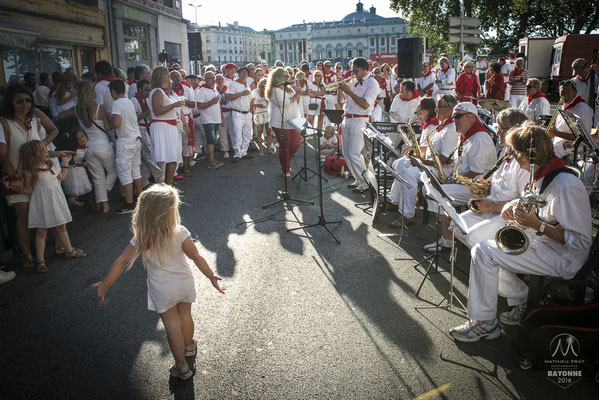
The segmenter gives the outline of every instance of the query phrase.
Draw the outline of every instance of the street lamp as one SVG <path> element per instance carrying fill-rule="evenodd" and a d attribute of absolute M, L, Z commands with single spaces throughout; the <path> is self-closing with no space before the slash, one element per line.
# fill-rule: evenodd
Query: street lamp
<path fill-rule="evenodd" d="M 196 29 L 198 25 L 197 13 L 197 9 L 203 5 L 195 5 L 192 3 L 188 3 L 188 5 L 194 7 L 195 9 L 195 17 Z"/>

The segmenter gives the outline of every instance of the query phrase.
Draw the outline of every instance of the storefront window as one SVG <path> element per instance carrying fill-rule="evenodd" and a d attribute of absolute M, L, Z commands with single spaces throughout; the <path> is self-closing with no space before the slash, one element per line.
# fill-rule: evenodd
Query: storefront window
<path fill-rule="evenodd" d="M 147 30 L 146 26 L 140 25 L 136 25 L 128 23 L 123 23 L 123 30 L 124 36 L 145 39 L 147 38 Z"/>
<path fill-rule="evenodd" d="M 132 62 L 137 62 L 148 59 L 146 42 L 141 40 L 133 39 L 124 39 L 125 60 Z"/>
<path fill-rule="evenodd" d="M 174 43 L 165 41 L 164 43 L 166 52 L 170 55 L 172 60 L 181 60 L 180 44 L 178 43 Z"/>
<path fill-rule="evenodd" d="M 50 47 L 41 47 L 30 50 L 0 47 L 4 68 L 4 72 L 8 83 L 15 80 L 20 80 L 26 72 L 31 72 L 37 75 L 42 72 L 51 73 L 57 71 L 63 72 L 69 68 L 73 68 L 73 54 L 71 49 L 56 48 Z"/>

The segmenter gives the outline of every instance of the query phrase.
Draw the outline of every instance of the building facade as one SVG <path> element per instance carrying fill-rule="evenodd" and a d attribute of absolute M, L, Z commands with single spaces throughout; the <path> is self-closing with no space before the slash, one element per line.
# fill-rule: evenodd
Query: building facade
<path fill-rule="evenodd" d="M 200 32 L 201 38 L 201 42 L 202 60 L 203 64 L 212 64 L 219 66 L 229 62 L 241 64 L 252 63 L 272 63 L 274 59 L 272 34 L 267 31 L 258 32 L 249 27 L 241 26 L 236 22 L 232 24 L 222 25 L 199 26 L 191 25 L 193 32 Z"/>
<path fill-rule="evenodd" d="M 67 7 L 65 0 L 32 0 L 26 1 L 0 0 L 0 84 L 5 85 L 13 81 L 20 81 L 28 71 L 38 75 L 42 72 L 64 71 L 68 68 L 73 68 L 79 75 L 92 69 L 96 61 L 108 58 L 109 53 L 105 17 L 106 4 L 101 0 L 70 0 Z"/>
<path fill-rule="evenodd" d="M 401 18 L 387 18 L 377 15 L 374 7 L 370 8 L 368 12 L 364 11 L 362 2 L 357 2 L 356 11 L 347 15 L 341 21 L 315 22 L 298 24 L 273 32 L 276 58 L 281 60 L 286 64 L 298 64 L 302 60 L 314 61 L 328 59 L 345 63 L 355 57 L 363 57 L 367 59 L 377 59 L 384 55 L 397 54 L 397 38 L 408 37 L 408 22 Z"/>

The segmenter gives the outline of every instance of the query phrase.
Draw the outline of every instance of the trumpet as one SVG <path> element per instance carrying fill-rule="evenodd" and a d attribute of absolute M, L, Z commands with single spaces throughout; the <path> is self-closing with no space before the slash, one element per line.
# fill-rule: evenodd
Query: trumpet
<path fill-rule="evenodd" d="M 338 80 L 334 82 L 328 84 L 324 86 L 326 90 L 327 89 L 337 86 L 341 83 L 348 83 L 356 77 L 352 76 L 350 77 L 342 80 Z"/>

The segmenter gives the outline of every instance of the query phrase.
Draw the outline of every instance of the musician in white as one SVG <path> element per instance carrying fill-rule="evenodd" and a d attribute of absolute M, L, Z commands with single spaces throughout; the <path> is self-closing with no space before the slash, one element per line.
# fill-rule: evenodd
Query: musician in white
<path fill-rule="evenodd" d="M 458 170 L 459 175 L 468 178 L 472 178 L 485 173 L 492 168 L 496 161 L 497 157 L 494 143 L 487 130 L 478 118 L 476 106 L 469 102 L 460 102 L 454 108 L 452 117 L 454 121 L 456 130 L 461 134 L 458 142 L 462 148 Z M 446 193 L 454 199 L 453 205 L 465 205 L 471 197 L 469 189 L 464 185 L 455 183 L 455 177 L 441 182 Z M 451 248 L 451 233 L 449 229 L 450 219 L 443 213 L 440 218 L 442 237 L 439 241 L 423 246 L 428 251 L 435 251 L 435 247 L 446 248 Z M 441 213 L 439 206 L 434 200 L 428 200 L 428 210 Z M 458 149 L 454 154 L 455 161 L 459 153 Z"/>
<path fill-rule="evenodd" d="M 378 84 L 380 88 L 372 114 L 372 122 L 382 122 L 384 102 L 387 93 L 385 85 L 385 81 L 383 79 L 383 75 L 380 67 L 375 67 L 373 70 L 373 75 Z"/>
<path fill-rule="evenodd" d="M 500 112 L 497 116 L 499 144 L 501 149 L 498 162 L 502 161 L 496 171 L 486 180 L 482 180 L 482 175 L 475 179 L 479 182 L 485 181 L 491 184 L 490 196 L 485 197 L 472 195 L 477 198 L 476 206 L 483 214 L 477 214 L 469 210 L 462 213 L 461 215 L 469 229 L 469 233 L 463 240 L 466 245 L 471 248 L 480 241 L 493 239 L 496 232 L 504 223 L 500 215 L 503 206 L 508 202 L 518 198 L 529 181 L 529 172 L 519 167 L 518 163 L 514 161 L 513 156 L 507 152 L 505 139 L 508 131 L 519 126 L 527 121 L 526 115 L 519 109 L 510 108 Z M 459 230 L 455 230 L 456 236 L 462 236 Z"/>
<path fill-rule="evenodd" d="M 443 95 L 447 94 L 456 95 L 455 89 L 456 73 L 455 69 L 450 66 L 447 58 L 442 56 L 439 60 L 439 68 L 436 73 L 435 83 L 437 86 L 437 90 L 434 95 L 438 98 Z"/>
<path fill-rule="evenodd" d="M 522 110 L 529 120 L 534 121 L 538 121 L 541 115 L 550 115 L 550 104 L 545 95 L 545 94 L 540 91 L 541 87 L 541 81 L 535 78 L 530 78 L 526 83 L 526 93 L 527 97 L 519 104 L 519 109 Z"/>
<path fill-rule="evenodd" d="M 333 69 L 331 61 L 326 60 L 324 64 L 323 79 L 325 86 L 333 83 L 337 81 L 338 79 L 337 75 Z M 325 94 L 325 105 L 326 109 L 336 109 L 336 105 L 338 104 L 338 94 L 337 90 L 333 86 L 332 90 L 326 89 Z"/>
<path fill-rule="evenodd" d="M 532 191 L 547 200 L 547 205 L 539 209 L 538 214 L 517 209 L 517 201 L 506 203 L 502 211 L 502 218 L 507 221 L 513 221 L 524 228 L 530 241 L 529 248 L 519 255 L 509 255 L 500 250 L 494 240 L 485 240 L 475 245 L 471 252 L 472 258 L 470 267 L 469 290 L 467 307 L 469 321 L 450 330 L 450 334 L 455 340 L 463 342 L 475 342 L 482 338 L 493 339 L 500 337 L 500 329 L 496 319 L 498 294 L 506 298 L 513 310 L 500 314 L 502 324 L 517 325 L 525 311 L 528 292 L 528 286 L 515 274 L 529 274 L 561 277 L 571 280 L 587 260 L 592 239 L 590 204 L 587 193 L 581 181 L 574 175 L 565 171 L 563 162 L 554 155 L 552 144 L 544 129 L 527 122 L 522 127 L 510 131 L 507 137 L 507 144 L 511 147 L 515 160 L 523 169 L 530 170 L 529 150 L 533 134 L 536 140 L 536 158 Z"/>
<path fill-rule="evenodd" d="M 572 80 L 569 80 L 560 82 L 560 96 L 564 99 L 561 109 L 568 111 L 579 117 L 584 130 L 589 133 L 591 132 L 593 117 L 593 110 L 577 92 L 576 86 Z M 575 138 L 566 122 L 562 116 L 558 115 L 555 121 L 555 126 L 550 129 L 548 133 L 553 139 L 555 154 L 561 158 L 572 153 L 572 142 Z"/>
<path fill-rule="evenodd" d="M 414 79 L 418 92 L 423 96 L 432 97 L 433 95 L 436 77 L 433 73 L 429 62 L 425 61 L 422 66 L 422 77 Z"/>
<path fill-rule="evenodd" d="M 344 120 L 342 124 L 342 144 L 346 161 L 349 169 L 356 181 L 349 186 L 358 192 L 363 192 L 367 190 L 368 186 L 362 174 L 366 169 L 365 161 L 362 153 L 364 146 L 364 142 L 362 129 L 368 121 L 373 109 L 374 103 L 380 90 L 379 84 L 369 72 L 369 66 L 367 60 L 361 57 L 359 57 L 354 60 L 352 71 L 356 79 L 349 86 L 346 82 L 339 83 L 339 89 L 346 94 L 347 103 L 346 104 Z"/>
<path fill-rule="evenodd" d="M 414 114 L 420 101 L 420 96 L 419 92 L 415 90 L 415 84 L 411 81 L 403 81 L 400 87 L 400 91 L 395 97 L 390 108 L 390 115 L 393 120 L 404 124 L 408 122 L 409 118 Z"/>
<path fill-rule="evenodd" d="M 418 117 L 425 122 L 421 127 L 420 149 L 424 157 L 421 161 L 437 174 L 432 152 L 428 145 L 427 137 L 431 135 L 431 142 L 443 166 L 443 170 L 447 177 L 451 175 L 452 165 L 450 161 L 450 156 L 457 143 L 459 137 L 450 114 L 457 103 L 456 97 L 450 95 L 446 95 L 441 98 L 436 106 L 433 98 L 425 97 L 420 101 Z M 408 225 L 414 222 L 418 187 L 421 172 L 419 168 L 412 164 L 410 158 L 403 157 L 392 164 L 395 170 L 412 188 L 404 187 L 402 204 L 401 190 L 402 184 L 395 180 L 392 186 L 390 200 L 402 215 L 391 223 L 391 227 L 399 227 L 403 224 Z"/>
<path fill-rule="evenodd" d="M 248 71 L 246 67 L 242 67 L 237 70 L 238 79 L 232 82 L 227 90 L 226 97 L 230 103 L 232 115 L 232 129 L 229 133 L 231 137 L 232 146 L 234 151 L 234 162 L 238 162 L 241 158 L 248 159 L 253 157 L 247 153 L 252 135 L 252 115 L 250 111 L 251 94 L 250 87 L 246 80 L 248 75 Z"/>

